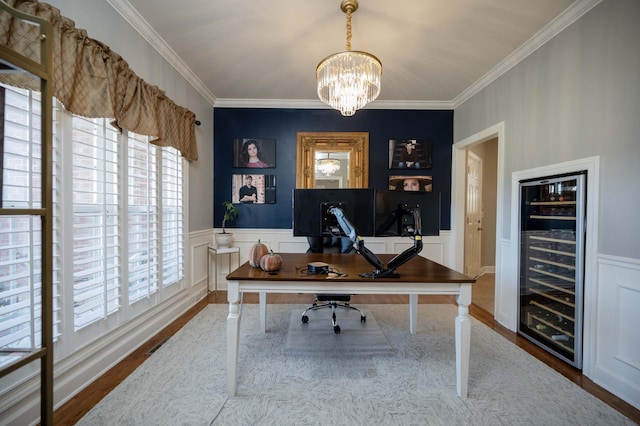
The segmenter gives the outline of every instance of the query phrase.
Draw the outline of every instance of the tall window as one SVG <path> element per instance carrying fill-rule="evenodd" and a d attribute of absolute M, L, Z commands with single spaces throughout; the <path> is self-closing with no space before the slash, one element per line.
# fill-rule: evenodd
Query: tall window
<path fill-rule="evenodd" d="M 182 163 L 179 152 L 173 148 L 164 148 L 162 152 L 162 226 L 162 265 L 163 287 L 167 287 L 178 281 L 182 280 L 184 276 L 184 230 L 185 224 L 184 220 L 185 214 L 183 194 L 183 172 Z"/>
<path fill-rule="evenodd" d="M 128 232 L 129 304 L 153 295 L 160 287 L 167 288 L 184 278 L 184 222 L 182 164 L 178 151 L 173 148 L 159 148 L 148 143 L 148 138 L 130 134 L 128 146 L 128 194 L 127 198 Z"/>
<path fill-rule="evenodd" d="M 163 299 L 163 289 L 182 284 L 184 277 L 184 248 L 183 161 L 177 149 L 152 146 L 146 137 L 125 132 L 121 134 L 104 119 L 90 119 L 71 115 L 54 103 L 53 169 L 54 259 L 54 335 L 58 340 L 66 332 L 78 331 L 120 313 L 118 322 L 127 321 L 129 307 L 147 299 L 151 306 Z M 31 312 L 40 313 L 40 221 L 0 215 L 0 348 L 34 347 L 39 342 L 40 318 Z M 39 98 L 30 91 L 0 85 L 0 106 L 4 113 L 0 120 L 3 130 L 1 196 L 3 207 L 38 207 L 40 203 L 40 175 L 34 171 L 40 171 Z"/>
<path fill-rule="evenodd" d="M 148 143 L 145 137 L 130 135 L 128 147 L 129 152 L 128 159 L 128 234 L 127 232 L 129 253 L 128 265 L 129 269 L 129 302 L 133 303 L 154 293 L 158 287 L 158 271 L 159 211 L 160 197 L 158 191 L 157 172 L 155 148 Z"/>
<path fill-rule="evenodd" d="M 17 214 L 0 216 L 0 350 L 28 350 L 41 346 L 41 267 L 41 224 L 40 219 Z M 41 190 L 40 157 L 41 153 L 40 124 L 40 101 L 37 93 L 32 93 L 26 90 L 14 90 L 0 86 L 1 111 L 3 119 L 0 125 L 0 134 L 2 174 L 0 178 L 1 198 L 2 207 L 8 209 L 41 208 Z M 8 355 L 0 360 L 0 364 L 12 361 Z"/>
<path fill-rule="evenodd" d="M 72 125 L 72 142 L 66 145 L 72 148 L 72 164 L 55 164 L 64 170 L 65 166 L 70 166 L 72 170 L 71 176 L 63 175 L 63 182 L 70 179 L 72 212 L 73 258 L 73 286 L 74 326 L 77 330 L 118 310 L 120 303 L 119 237 L 122 229 L 119 210 L 120 194 L 118 181 L 119 173 L 119 159 L 117 133 L 104 119 L 89 119 L 73 116 L 71 121 Z M 56 149 L 62 149 L 62 141 L 56 137 Z M 65 199 L 64 192 L 60 198 Z"/>

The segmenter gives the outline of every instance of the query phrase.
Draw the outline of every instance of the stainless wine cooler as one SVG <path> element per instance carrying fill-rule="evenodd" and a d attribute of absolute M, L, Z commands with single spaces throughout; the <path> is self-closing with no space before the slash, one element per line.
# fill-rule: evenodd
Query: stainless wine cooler
<path fill-rule="evenodd" d="M 520 181 L 520 253 L 519 318 L 518 333 L 559 358 L 579 369 L 582 365 L 583 302 L 585 222 L 586 172 Z"/>

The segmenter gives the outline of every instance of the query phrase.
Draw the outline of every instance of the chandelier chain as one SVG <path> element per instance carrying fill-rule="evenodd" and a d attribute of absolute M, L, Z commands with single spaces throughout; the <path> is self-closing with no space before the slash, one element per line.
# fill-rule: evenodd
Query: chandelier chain
<path fill-rule="evenodd" d="M 346 45 L 346 50 L 349 51 L 351 50 L 352 27 L 351 22 L 351 18 L 352 14 L 351 9 L 348 9 L 346 15 L 347 13 L 347 19 L 346 28 L 347 32 Z"/>

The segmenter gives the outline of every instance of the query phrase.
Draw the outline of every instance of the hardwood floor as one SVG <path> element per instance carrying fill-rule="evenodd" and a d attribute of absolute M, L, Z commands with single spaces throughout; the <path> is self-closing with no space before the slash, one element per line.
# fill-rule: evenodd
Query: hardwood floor
<path fill-rule="evenodd" d="M 492 314 L 495 315 L 494 305 L 495 293 L 495 273 L 485 273 L 476 278 L 476 281 L 473 286 L 472 299 L 472 303 Z"/>
<path fill-rule="evenodd" d="M 74 425 L 96 404 L 150 356 L 149 352 L 161 342 L 175 333 L 209 303 L 227 304 L 226 291 L 218 291 L 199 303 L 178 319 L 144 344 L 125 359 L 54 412 L 54 425 Z M 492 314 L 483 308 L 472 303 L 469 310 L 472 316 L 516 345 L 537 358 L 585 390 L 636 422 L 640 425 L 640 411 L 594 383 L 582 375 L 581 371 L 569 366 L 528 341 L 502 326 L 495 321 Z M 357 295 L 352 298 L 352 304 L 395 304 L 408 303 L 408 296 Z M 269 294 L 267 298 L 268 303 L 284 303 L 303 304 L 310 303 L 309 295 Z M 455 303 L 454 296 L 419 296 L 419 303 Z M 245 294 L 244 303 L 258 304 L 258 294 Z"/>

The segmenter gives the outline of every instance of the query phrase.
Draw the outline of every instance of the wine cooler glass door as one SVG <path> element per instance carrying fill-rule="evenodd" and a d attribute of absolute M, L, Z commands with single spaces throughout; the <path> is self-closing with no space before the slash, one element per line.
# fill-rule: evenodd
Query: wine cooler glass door
<path fill-rule="evenodd" d="M 530 340 L 577 368 L 581 368 L 582 352 L 583 270 L 585 174 L 559 176 L 520 182 L 520 276 L 519 333 Z"/>

